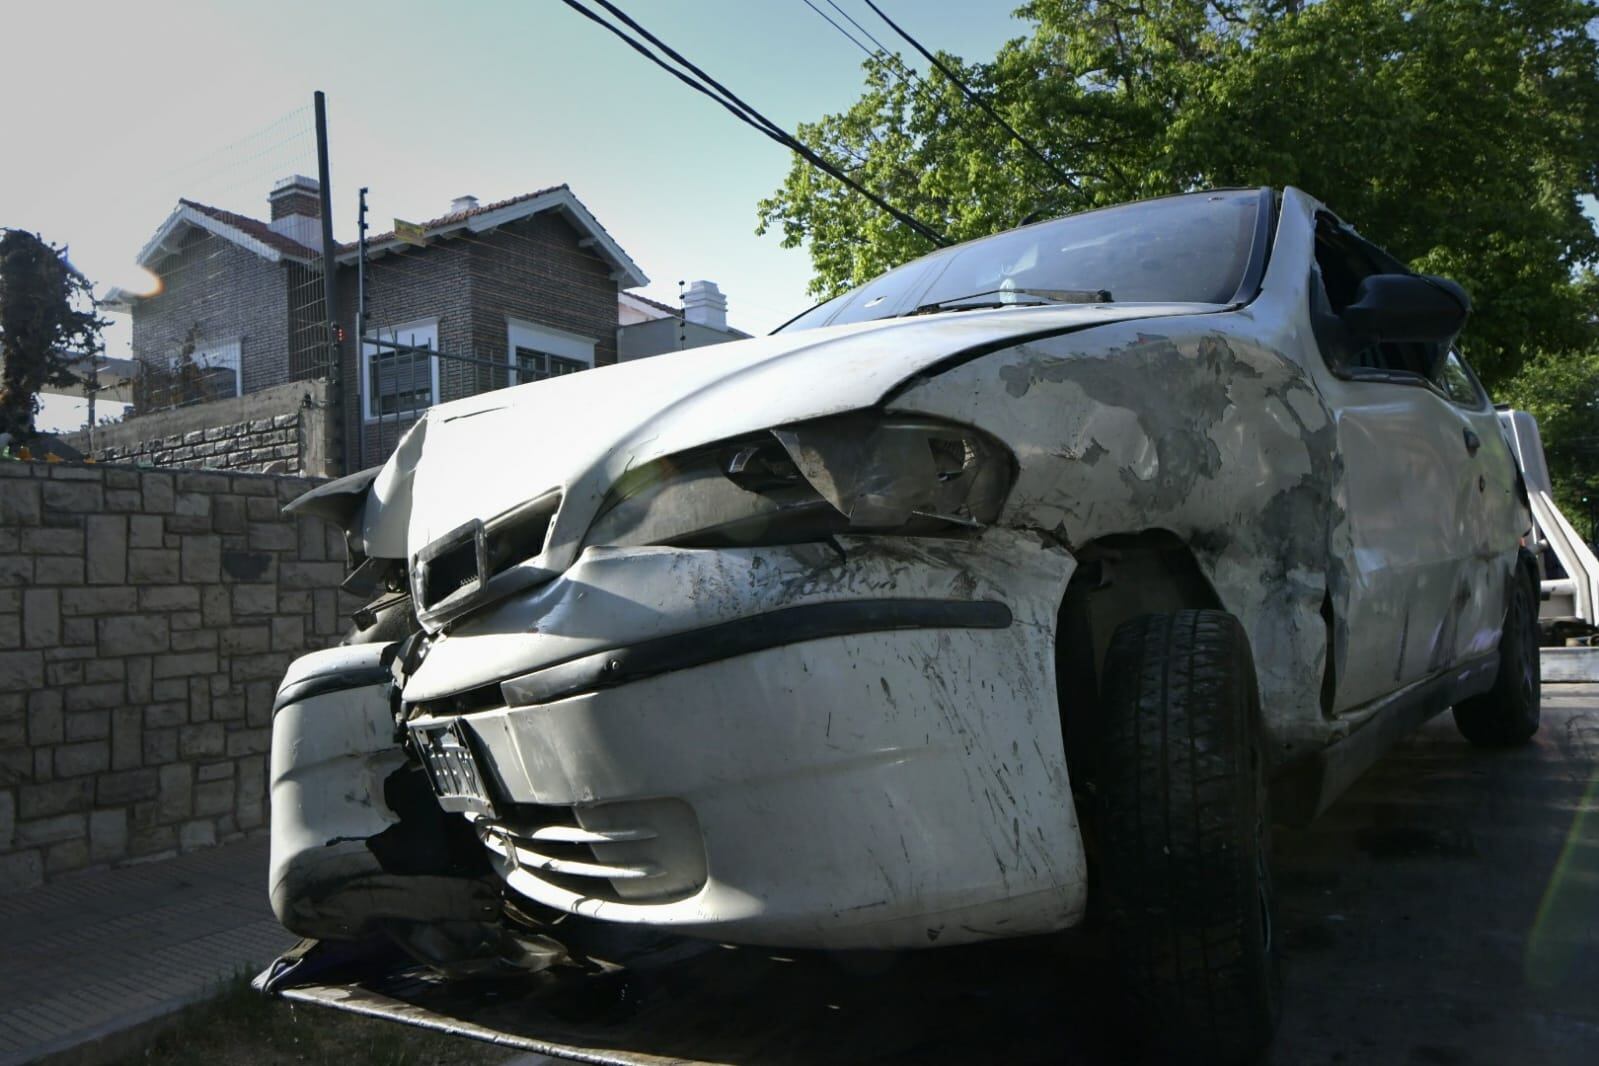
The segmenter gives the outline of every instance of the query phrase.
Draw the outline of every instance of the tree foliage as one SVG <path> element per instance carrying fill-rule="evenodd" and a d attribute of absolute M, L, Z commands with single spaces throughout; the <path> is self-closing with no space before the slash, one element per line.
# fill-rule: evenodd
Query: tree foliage
<path fill-rule="evenodd" d="M 1529 411 L 1538 419 L 1558 505 L 1583 534 L 1592 537 L 1595 518 L 1599 513 L 1599 343 L 1583 351 L 1538 353 L 1530 359 L 1499 389 L 1499 398 L 1517 408 Z"/>
<path fill-rule="evenodd" d="M 1575 273 L 1599 260 L 1599 239 L 1580 204 L 1599 189 L 1599 2 L 1574 0 L 1034 0 L 1017 11 L 1033 30 L 979 63 L 940 56 L 1067 174 L 1064 182 L 998 129 L 937 73 L 917 78 L 891 56 L 867 60 L 864 93 L 848 110 L 799 127 L 798 136 L 873 189 L 958 241 L 981 236 L 1037 218 L 1207 186 L 1298 185 L 1324 201 L 1369 238 L 1420 269 L 1456 277 L 1471 290 L 1477 308 L 1461 347 L 1491 387 L 1510 379 L 1532 351 L 1566 351 L 1586 344 L 1590 309 Z M 786 246 L 808 246 L 815 271 L 810 290 L 824 298 L 930 250 L 927 243 L 797 158 L 780 189 L 759 205 L 759 232 L 777 230 Z"/>
<path fill-rule="evenodd" d="M 14 442 L 24 443 L 37 436 L 33 421 L 38 409 L 38 392 L 49 386 L 67 386 L 79 382 L 71 364 L 99 355 L 104 350 L 100 331 L 109 322 L 97 316 L 89 282 L 68 262 L 65 249 L 49 245 L 40 236 L 17 229 L 0 230 L 0 356 L 4 366 L 0 376 L 0 433 L 11 433 Z"/>

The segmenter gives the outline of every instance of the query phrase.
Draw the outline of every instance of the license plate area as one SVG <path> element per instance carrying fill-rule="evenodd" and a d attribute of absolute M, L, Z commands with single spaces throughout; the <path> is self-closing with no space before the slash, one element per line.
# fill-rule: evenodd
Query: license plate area
<path fill-rule="evenodd" d="M 467 733 L 458 721 L 412 726 L 412 737 L 441 807 L 446 811 L 476 813 L 495 818 L 495 811 L 487 779 Z"/>

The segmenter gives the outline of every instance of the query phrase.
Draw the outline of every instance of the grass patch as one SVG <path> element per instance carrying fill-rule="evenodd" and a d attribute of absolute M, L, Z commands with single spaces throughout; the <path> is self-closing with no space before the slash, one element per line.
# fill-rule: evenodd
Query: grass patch
<path fill-rule="evenodd" d="M 503 1062 L 513 1053 L 479 1041 L 432 1032 L 394 1022 L 360 1016 L 337 1010 L 301 1005 L 263 995 L 250 988 L 248 977 L 241 975 L 231 979 L 214 999 L 182 1010 L 171 1027 L 162 1031 L 142 1052 L 117 1060 L 116 1066 L 134 1066 L 156 1062 L 178 1066 L 257 1066 L 281 1063 L 302 1066 L 349 1066 L 358 1063 L 385 1066 L 463 1066 Z"/>

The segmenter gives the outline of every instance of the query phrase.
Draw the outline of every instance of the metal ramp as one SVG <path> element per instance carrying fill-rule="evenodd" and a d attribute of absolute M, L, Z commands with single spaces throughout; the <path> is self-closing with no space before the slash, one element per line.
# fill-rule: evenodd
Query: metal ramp
<path fill-rule="evenodd" d="M 1534 521 L 1534 548 L 1546 573 L 1541 583 L 1540 623 L 1547 632 L 1589 639 L 1599 625 L 1599 559 L 1554 502 L 1550 477 L 1536 420 L 1528 411 L 1500 409 L 1500 423 L 1522 469 Z M 1599 648 L 1574 646 L 1543 648 L 1543 680 L 1556 682 L 1599 680 Z"/>

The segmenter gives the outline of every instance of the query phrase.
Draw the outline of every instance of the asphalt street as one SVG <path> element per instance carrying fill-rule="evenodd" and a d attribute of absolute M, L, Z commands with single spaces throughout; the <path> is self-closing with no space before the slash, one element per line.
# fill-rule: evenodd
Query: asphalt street
<path fill-rule="evenodd" d="M 1286 957 L 1285 1012 L 1271 1064 L 1590 1064 L 1599 1058 L 1599 685 L 1546 685 L 1543 726 L 1533 744 L 1511 751 L 1476 750 L 1459 737 L 1447 712 L 1404 740 L 1308 829 L 1276 831 L 1274 868 L 1280 903 L 1277 932 Z M 888 956 L 781 953 L 663 940 L 620 948 L 634 954 L 623 972 L 489 988 L 391 980 L 327 992 L 353 1009 L 398 1009 L 420 1024 L 460 1024 L 504 1044 L 544 1053 L 574 1052 L 585 1061 L 791 1063 L 880 1062 L 1126 1062 L 1137 1038 L 1102 960 L 1081 945 L 1038 940 Z"/>

